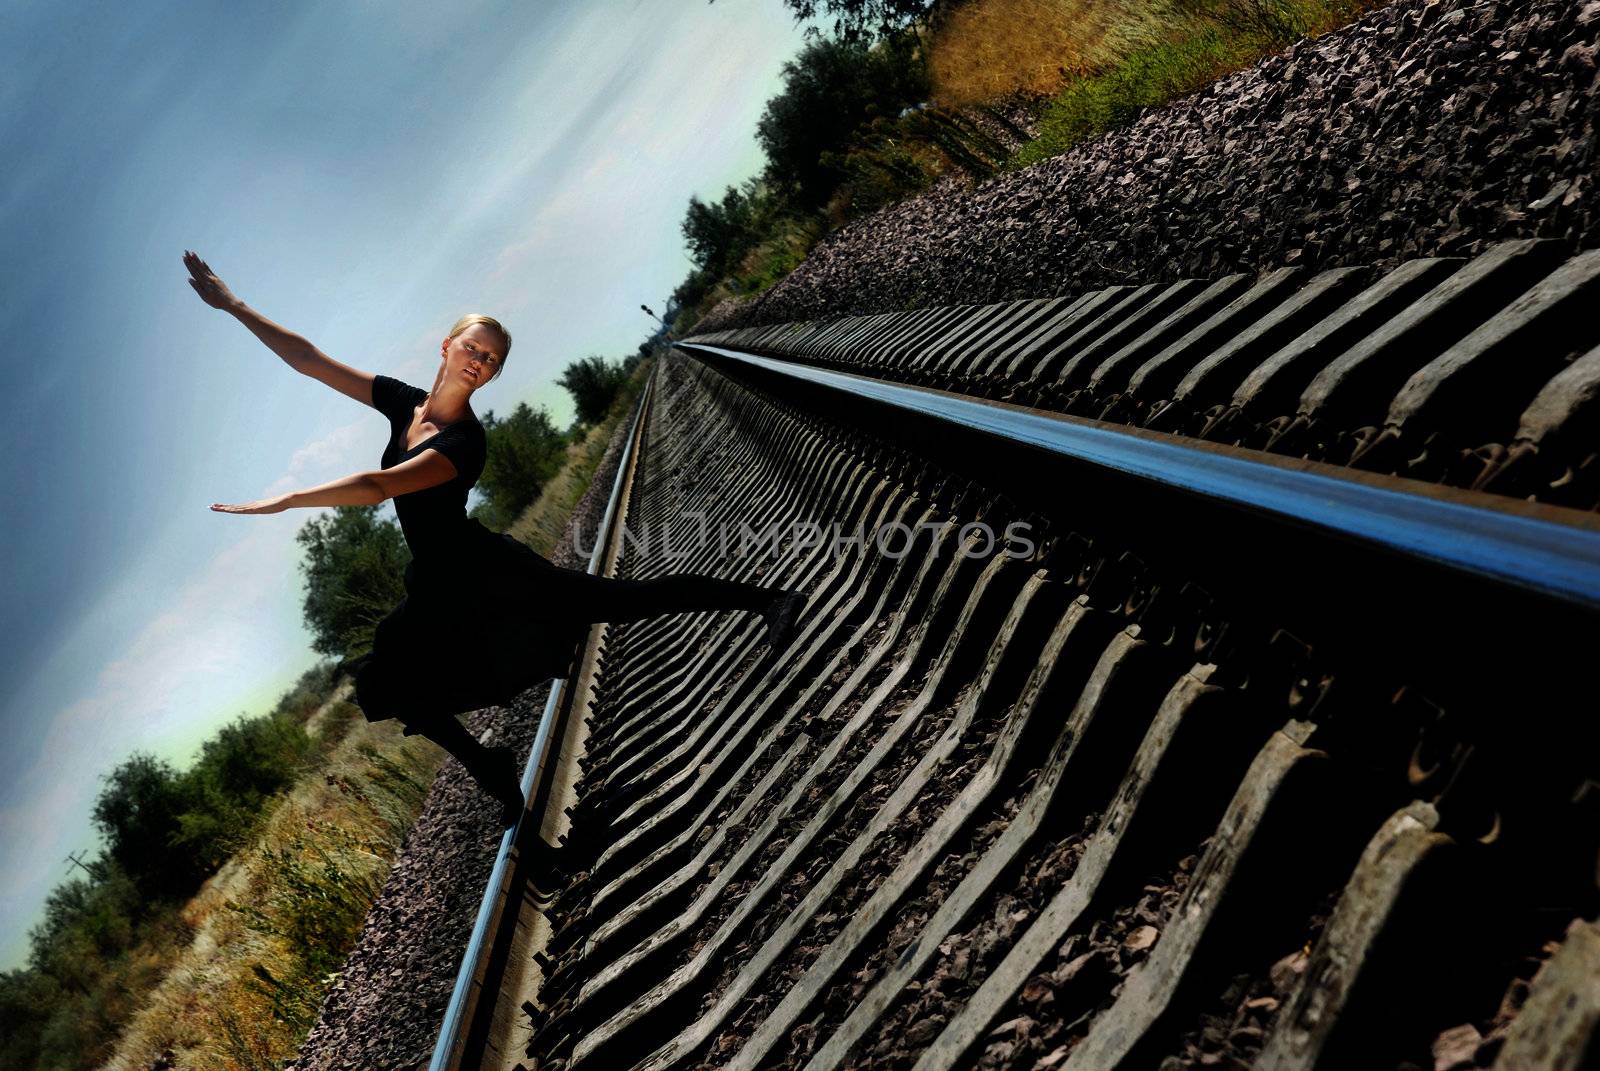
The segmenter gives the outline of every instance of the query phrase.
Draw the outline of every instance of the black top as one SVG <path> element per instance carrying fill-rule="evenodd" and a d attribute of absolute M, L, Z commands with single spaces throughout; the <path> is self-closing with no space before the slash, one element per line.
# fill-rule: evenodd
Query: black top
<path fill-rule="evenodd" d="M 379 466 L 386 470 L 431 448 L 450 458 L 458 475 L 443 484 L 394 497 L 394 506 L 404 535 L 414 557 L 432 556 L 456 545 L 468 528 L 465 508 L 469 490 L 477 482 L 486 460 L 486 435 L 483 426 L 472 416 L 451 424 L 407 450 L 404 445 L 405 435 L 413 420 L 415 407 L 427 397 L 427 391 L 382 374 L 375 374 L 372 386 L 372 404 L 388 418 L 392 430 Z"/>

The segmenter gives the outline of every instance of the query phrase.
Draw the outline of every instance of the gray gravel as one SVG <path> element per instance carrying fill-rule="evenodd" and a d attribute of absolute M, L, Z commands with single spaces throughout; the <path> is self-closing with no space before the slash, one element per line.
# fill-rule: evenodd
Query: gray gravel
<path fill-rule="evenodd" d="M 718 306 L 695 330 L 1080 292 L 1133 280 L 1142 284 L 1298 265 L 1321 268 L 1367 264 L 1387 266 L 1426 255 L 1471 255 L 1497 240 L 1567 236 L 1585 247 L 1598 244 L 1595 184 L 1596 46 L 1600 1 L 1399 0 L 1338 31 L 1308 40 L 1072 151 L 973 188 L 949 185 L 851 224 L 822 242 L 799 268 L 752 304 Z"/>
<path fill-rule="evenodd" d="M 500 841 L 499 806 L 484 794 L 455 760 L 449 759 L 434 782 L 340 977 L 291 1069 L 295 1071 L 383 1071 L 415 1068 L 429 1059 Z M 550 559 L 559 566 L 586 569 L 589 562 L 572 548 L 580 528 L 585 544 L 592 544 L 605 510 L 626 437 L 626 421 L 615 435 Z M 485 708 L 468 716 L 467 723 L 475 733 L 493 732 L 491 743 L 510 742 L 525 762 L 551 686 L 547 683 L 523 692 L 510 706 Z"/>

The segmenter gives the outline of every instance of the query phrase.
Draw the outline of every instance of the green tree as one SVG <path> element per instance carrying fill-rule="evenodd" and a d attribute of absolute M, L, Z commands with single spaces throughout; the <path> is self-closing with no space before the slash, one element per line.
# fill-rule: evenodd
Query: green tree
<path fill-rule="evenodd" d="M 728 186 L 721 201 L 707 203 L 692 195 L 681 227 L 690 257 L 697 267 L 706 269 L 718 277 L 735 269 L 739 260 L 758 238 L 754 183 L 747 183 L 744 189 Z"/>
<path fill-rule="evenodd" d="M 307 583 L 302 612 L 311 634 L 314 651 L 347 660 L 370 648 L 375 625 L 404 597 L 403 572 L 410 556 L 398 524 L 378 516 L 379 505 L 341 506 L 306 523 L 295 538 L 306 549 L 301 565 Z"/>
<path fill-rule="evenodd" d="M 545 483 L 558 472 L 564 463 L 567 438 L 552 422 L 548 412 L 542 407 L 536 410 L 521 402 L 505 420 L 496 419 L 491 410 L 482 418 L 487 437 L 485 465 L 477 485 L 485 500 L 474 510 L 474 515 L 487 526 L 499 530 L 506 528 L 537 498 Z"/>
<path fill-rule="evenodd" d="M 941 0 L 783 0 L 798 22 L 810 21 L 821 15 L 832 17 L 834 35 L 843 40 L 854 42 L 890 36 L 910 26 L 935 18 L 945 5 Z M 808 27 L 807 34 L 816 34 L 816 27 Z"/>
<path fill-rule="evenodd" d="M 183 780 L 166 761 L 138 751 L 110 772 L 93 808 L 93 821 L 105 839 L 105 856 L 125 873 L 143 895 L 158 899 L 174 897 L 191 891 L 208 869 L 176 843 L 186 802 Z M 83 905 L 88 887 L 81 882 L 67 884 L 53 893 L 46 921 L 51 927 Z"/>
<path fill-rule="evenodd" d="M 697 269 L 690 272 L 683 282 L 673 291 L 672 300 L 679 310 L 669 322 L 673 323 L 675 331 L 679 329 L 678 315 L 699 305 L 716 283 L 718 277 L 708 269 Z"/>
<path fill-rule="evenodd" d="M 892 118 L 925 99 L 929 91 L 928 75 L 912 40 L 899 38 L 873 46 L 841 39 L 813 39 L 782 69 L 784 89 L 768 102 L 756 130 L 767 159 L 766 178 L 771 185 L 787 194 L 799 207 L 813 210 L 825 205 L 846 174 L 836 159 L 851 143 L 857 132 L 879 117 Z"/>
<path fill-rule="evenodd" d="M 43 1026 L 60 1002 L 58 990 L 52 980 L 33 969 L 0 972 L 0 1070 L 15 1071 L 36 1068 L 39 1062 Z"/>
<path fill-rule="evenodd" d="M 190 855 L 204 872 L 211 873 L 246 842 L 254 829 L 268 797 L 292 783 L 314 755 L 315 744 L 298 719 L 284 715 L 241 716 L 204 743 L 198 761 L 182 777 L 183 805 L 173 843 Z"/>
<path fill-rule="evenodd" d="M 568 364 L 557 382 L 573 397 L 579 423 L 592 424 L 604 418 L 617 394 L 627 377 L 621 364 L 599 356 L 590 356 Z"/>

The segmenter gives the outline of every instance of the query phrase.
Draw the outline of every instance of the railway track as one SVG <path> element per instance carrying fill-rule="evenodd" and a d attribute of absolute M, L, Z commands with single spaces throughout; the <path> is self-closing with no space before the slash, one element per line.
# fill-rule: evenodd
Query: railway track
<path fill-rule="evenodd" d="M 435 1057 L 435 1067 L 670 1068 L 1581 1067 L 1600 1059 L 1600 787 L 1592 666 L 1600 616 L 1600 517 L 1596 513 L 1600 258 L 1524 241 L 1464 262 L 1423 260 L 1380 275 L 1356 269 L 1117 288 L 1066 297 L 747 329 L 688 339 L 658 362 L 635 422 L 593 567 L 637 577 L 696 570 L 802 588 L 810 601 L 794 641 L 770 653 L 751 614 L 678 615 L 596 630 L 579 669 L 552 700 L 528 774 L 530 811 L 507 845 Z"/>

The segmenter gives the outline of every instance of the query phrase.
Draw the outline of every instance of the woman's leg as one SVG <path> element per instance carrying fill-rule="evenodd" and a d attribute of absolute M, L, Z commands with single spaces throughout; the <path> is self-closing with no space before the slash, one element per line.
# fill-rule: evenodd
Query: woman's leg
<path fill-rule="evenodd" d="M 723 609 L 734 610 L 767 611 L 782 591 L 704 574 L 680 573 L 642 580 L 596 576 L 571 570 L 571 609 L 585 621 L 617 623 L 633 621 L 670 613 Z"/>
<path fill-rule="evenodd" d="M 404 724 L 406 733 L 420 735 L 436 744 L 457 759 L 484 791 L 502 804 L 502 822 L 508 826 L 515 823 L 525 805 L 514 754 L 509 746 L 489 747 L 479 742 L 455 716 L 400 716 L 399 720 Z"/>

